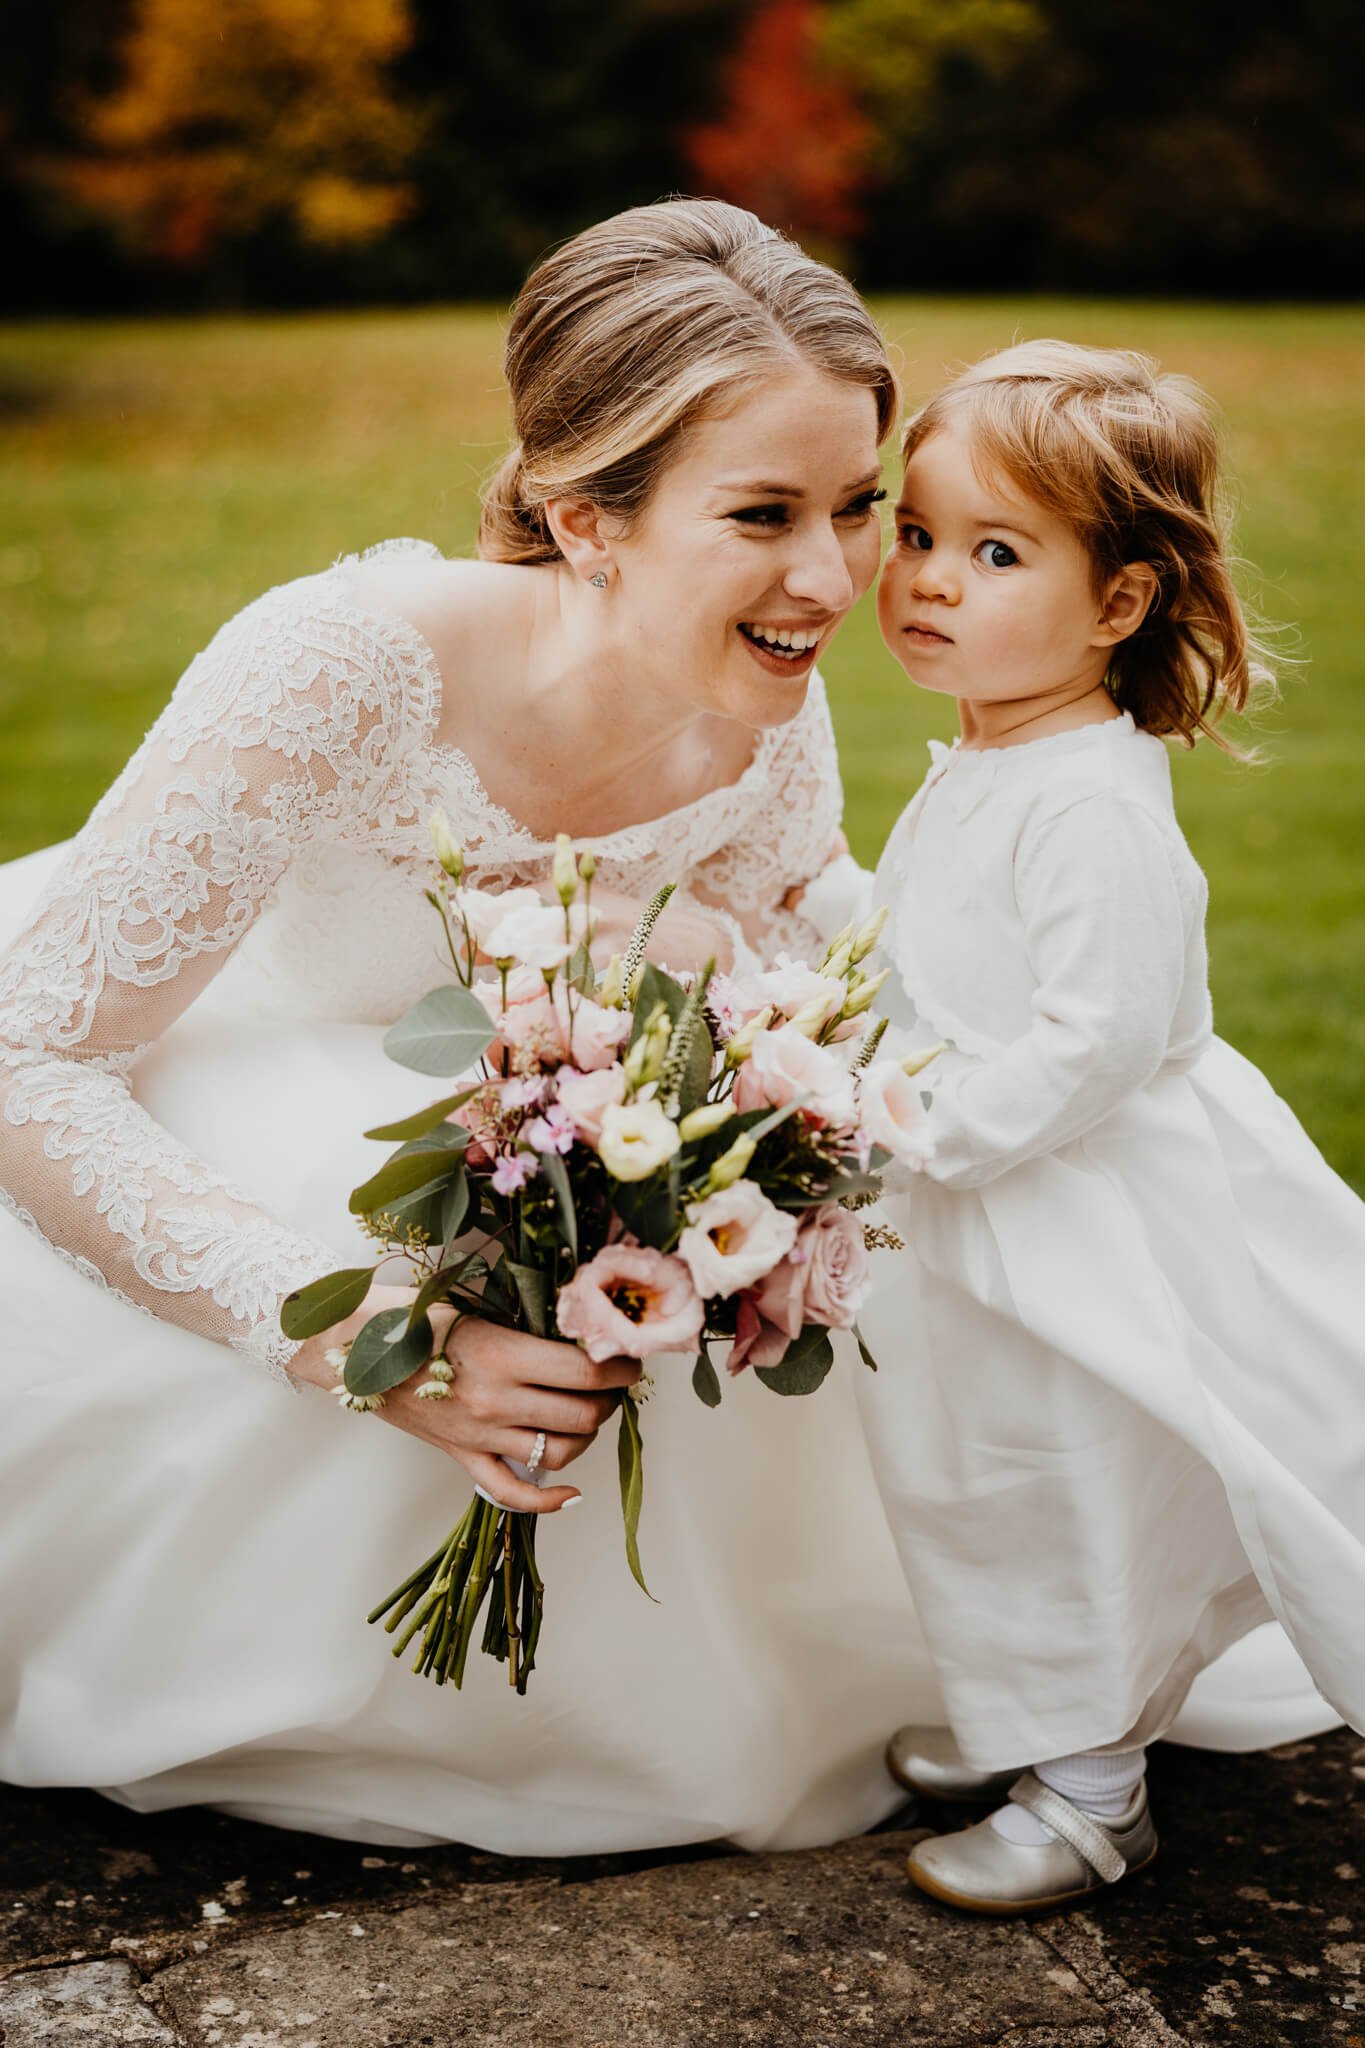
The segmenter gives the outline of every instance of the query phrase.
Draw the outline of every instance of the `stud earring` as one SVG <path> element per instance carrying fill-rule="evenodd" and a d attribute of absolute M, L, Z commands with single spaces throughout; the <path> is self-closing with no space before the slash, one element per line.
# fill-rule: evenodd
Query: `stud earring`
<path fill-rule="evenodd" d="M 605 590 L 607 586 L 607 578 L 604 572 L 598 572 L 590 579 L 591 587 L 600 591 Z"/>

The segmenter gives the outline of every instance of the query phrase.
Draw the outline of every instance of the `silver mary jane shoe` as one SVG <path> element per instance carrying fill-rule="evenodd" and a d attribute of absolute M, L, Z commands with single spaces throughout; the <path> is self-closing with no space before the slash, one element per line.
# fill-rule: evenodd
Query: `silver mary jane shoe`
<path fill-rule="evenodd" d="M 916 1844 L 907 1861 L 907 1874 L 918 1888 L 941 1901 L 975 1913 L 1004 1916 L 1063 1906 L 1145 1868 L 1154 1859 L 1158 1844 L 1143 1784 L 1126 1812 L 1110 1820 L 1083 1812 L 1028 1771 L 1011 1786 L 1008 1797 L 1033 1813 L 1061 1838 L 1037 1845 L 1018 1845 L 1001 1836 L 987 1819 L 954 1833 L 931 1837 Z"/>
<path fill-rule="evenodd" d="M 892 1776 L 911 1791 L 931 1800 L 954 1804 L 988 1803 L 998 1808 L 1021 1772 L 1015 1770 L 991 1773 L 974 1772 L 964 1762 L 954 1737 L 947 1728 L 909 1725 L 895 1731 L 886 1749 L 886 1765 Z"/>

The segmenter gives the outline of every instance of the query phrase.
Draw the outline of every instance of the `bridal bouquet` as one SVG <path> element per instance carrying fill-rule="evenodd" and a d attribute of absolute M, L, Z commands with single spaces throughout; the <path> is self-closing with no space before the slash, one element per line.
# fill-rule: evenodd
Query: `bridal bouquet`
<path fill-rule="evenodd" d="M 324 1331 L 360 1306 L 383 1259 L 401 1253 L 421 1280 L 411 1305 L 378 1312 L 331 1362 L 344 1374 L 337 1396 L 352 1410 L 379 1408 L 388 1390 L 419 1374 L 418 1399 L 447 1399 L 452 1372 L 429 1319 L 433 1306 L 581 1344 L 593 1359 L 692 1354 L 692 1387 L 708 1407 L 722 1400 L 710 1343 L 728 1344 L 730 1373 L 749 1367 L 776 1394 L 810 1394 L 831 1369 L 831 1328 L 852 1329 L 868 1283 L 866 1243 L 890 1240 L 853 1213 L 876 1196 L 878 1167 L 903 1147 L 921 1105 L 902 1064 L 872 1060 L 882 1031 L 869 1012 L 882 978 L 860 970 L 877 941 L 882 917 L 838 935 L 817 971 L 788 960 L 750 977 L 674 977 L 643 958 L 671 885 L 650 903 L 627 951 L 598 977 L 588 950 L 594 858 L 557 841 L 553 904 L 529 888 L 490 893 L 465 884 L 463 857 L 440 813 L 431 823 L 441 869 L 428 897 L 442 922 L 455 979 L 424 996 L 386 1035 L 387 1054 L 421 1074 L 458 1079 L 454 1091 L 408 1118 L 366 1134 L 398 1145 L 383 1167 L 350 1195 L 350 1208 L 385 1252 L 374 1267 L 345 1269 L 300 1289 L 283 1304 L 282 1327 L 294 1339 Z M 507 1662 L 510 1682 L 523 1694 L 535 1661 L 544 1597 L 536 1559 L 537 1520 L 477 1494 L 456 1529 L 370 1616 L 398 1634 L 395 1656 L 420 1635 L 414 1670 L 459 1687 L 480 1613 L 483 1650 Z M 620 1398 L 619 1467 L 627 1562 L 646 1592 L 638 1545 L 644 1467 L 638 1403 L 629 1391 Z"/>

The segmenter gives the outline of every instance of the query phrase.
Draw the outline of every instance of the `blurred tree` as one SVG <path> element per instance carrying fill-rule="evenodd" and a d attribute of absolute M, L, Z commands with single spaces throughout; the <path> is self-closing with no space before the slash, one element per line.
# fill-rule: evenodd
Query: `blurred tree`
<path fill-rule="evenodd" d="M 123 50 L 123 76 L 112 89 L 86 102 L 82 124 L 88 148 L 53 165 L 54 175 L 91 210 L 112 220 L 131 247 L 165 263 L 227 274 L 234 249 L 266 222 L 282 219 L 303 242 L 338 248 L 371 240 L 408 212 L 413 196 L 402 175 L 421 135 L 415 115 L 397 98 L 387 73 L 413 34 L 407 0 L 215 0 L 137 0 Z"/>
<path fill-rule="evenodd" d="M 862 223 L 860 200 L 877 137 L 846 85 L 821 62 L 820 35 L 825 10 L 814 0 L 763 0 L 720 77 L 723 98 L 714 118 L 688 131 L 683 139 L 695 187 L 749 207 L 765 220 L 829 251 L 856 233 Z"/>
<path fill-rule="evenodd" d="M 865 277 L 887 285 L 1189 291 L 1213 294 L 1358 296 L 1365 271 L 1365 10 L 1351 0 L 1199 0 L 1175 10 L 1161 0 L 1004 0 L 999 33 L 988 22 L 994 0 L 833 0 L 826 49 L 871 112 L 882 136 L 884 178 L 873 198 L 861 250 Z"/>

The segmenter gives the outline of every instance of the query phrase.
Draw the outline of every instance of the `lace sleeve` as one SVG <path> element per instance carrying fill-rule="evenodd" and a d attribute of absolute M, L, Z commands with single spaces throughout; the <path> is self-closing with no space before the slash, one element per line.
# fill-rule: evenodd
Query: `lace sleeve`
<path fill-rule="evenodd" d="M 782 899 L 792 887 L 807 883 L 823 871 L 842 814 L 843 800 L 836 746 L 822 680 L 814 674 L 805 707 L 783 734 L 753 809 L 726 844 L 697 865 L 689 882 L 690 893 L 710 910 L 729 914 L 737 952 L 735 971 L 768 963 L 781 951 L 803 959 L 821 955 L 824 946 L 817 928 L 799 912 L 785 910 Z"/>
<path fill-rule="evenodd" d="M 227 624 L 185 672 L 161 718 L 85 825 L 23 932 L 0 962 L 0 1183 L 4 1204 L 90 1277 L 139 1308 L 245 1352 L 281 1376 L 295 1348 L 278 1331 L 278 1304 L 290 1289 L 336 1266 L 332 1249 L 277 1222 L 179 1143 L 133 1099 L 127 1077 L 139 1057 L 205 987 L 265 907 L 297 847 L 319 834 L 349 837 L 394 814 L 399 743 L 420 709 L 410 701 L 415 679 L 365 641 L 363 624 L 324 574 L 273 590 Z"/>

